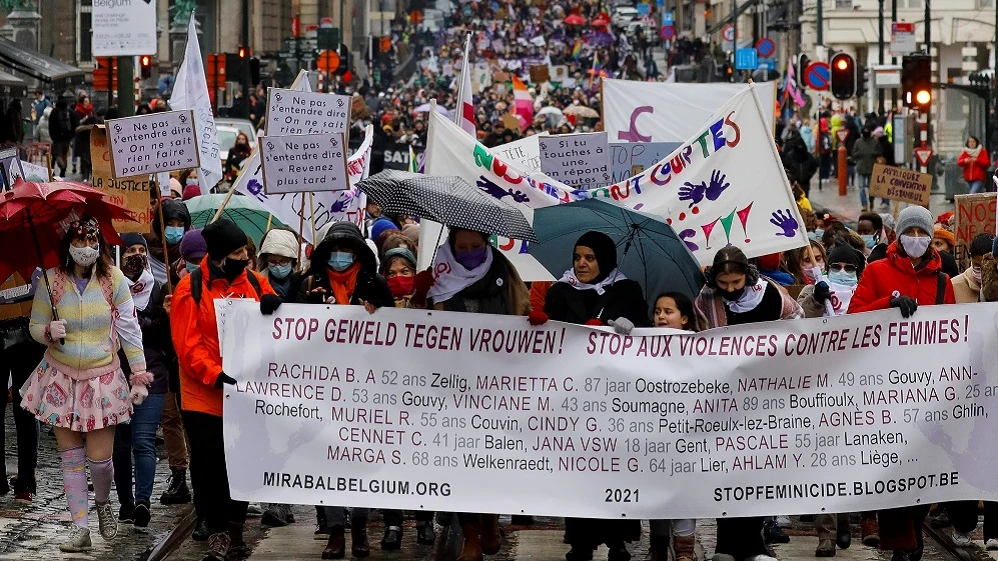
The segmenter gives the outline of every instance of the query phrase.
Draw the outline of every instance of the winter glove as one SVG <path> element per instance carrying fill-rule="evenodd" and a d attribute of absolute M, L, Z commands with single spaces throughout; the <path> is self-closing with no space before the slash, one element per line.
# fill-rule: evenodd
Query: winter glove
<path fill-rule="evenodd" d="M 215 383 L 214 388 L 221 388 L 225 384 L 235 385 L 237 381 L 223 372 L 221 372 L 218 376 Z"/>
<path fill-rule="evenodd" d="M 52 320 L 49 325 L 49 336 L 52 341 L 57 341 L 64 340 L 66 336 L 66 320 Z"/>
<path fill-rule="evenodd" d="M 539 326 L 544 324 L 549 321 L 549 317 L 546 313 L 541 310 L 535 310 L 530 312 L 528 316 L 528 320 L 531 326 Z"/>
<path fill-rule="evenodd" d="M 136 384 L 132 386 L 129 396 L 129 399 L 133 405 L 141 405 L 146 397 L 149 395 L 147 387 L 140 384 Z"/>
<path fill-rule="evenodd" d="M 425 304 L 428 291 L 435 283 L 435 278 L 428 268 L 427 270 L 417 273 L 414 280 L 414 293 L 412 299 L 413 303 L 421 306 L 421 305 Z"/>
<path fill-rule="evenodd" d="M 271 315 L 279 308 L 282 303 L 282 299 L 278 296 L 273 294 L 264 294 L 260 299 L 260 310 L 263 315 Z"/>
<path fill-rule="evenodd" d="M 625 335 L 629 335 L 635 327 L 631 321 L 624 317 L 620 317 L 615 320 L 608 321 L 608 325 L 614 328 L 614 331 L 619 334 Z"/>
<path fill-rule="evenodd" d="M 899 308 L 903 317 L 908 318 L 912 316 L 917 309 L 918 305 L 916 300 L 910 297 L 904 296 L 892 296 L 889 302 L 891 307 Z"/>
<path fill-rule="evenodd" d="M 825 281 L 821 281 L 815 285 L 813 293 L 813 298 L 817 303 L 822 304 L 831 297 L 831 293 L 830 288 Z"/>

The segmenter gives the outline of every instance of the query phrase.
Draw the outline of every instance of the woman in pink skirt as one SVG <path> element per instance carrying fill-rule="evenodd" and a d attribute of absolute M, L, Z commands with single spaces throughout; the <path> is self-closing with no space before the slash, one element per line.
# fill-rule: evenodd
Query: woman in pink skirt
<path fill-rule="evenodd" d="M 115 425 L 129 421 L 133 403 L 141 403 L 153 378 L 146 371 L 141 334 L 128 283 L 120 270 L 114 267 L 96 220 L 85 217 L 72 223 L 60 246 L 60 266 L 46 271 L 53 295 L 40 287 L 35 294 L 30 323 L 31 337 L 48 346 L 43 360 L 21 390 L 21 406 L 45 423 L 53 426 L 62 459 L 65 491 L 73 525 L 68 538 L 59 548 L 65 552 L 89 551 L 92 546 L 88 524 L 88 489 L 85 465 L 89 463 L 101 536 L 109 541 L 117 535 L 117 524 L 109 499 L 113 477 L 112 456 Z M 122 371 L 117 352 L 118 347 L 123 350 L 132 372 L 131 389 Z"/>

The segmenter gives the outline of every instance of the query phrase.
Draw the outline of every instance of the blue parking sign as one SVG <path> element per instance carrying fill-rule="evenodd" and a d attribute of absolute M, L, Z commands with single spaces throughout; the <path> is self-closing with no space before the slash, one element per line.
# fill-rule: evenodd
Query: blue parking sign
<path fill-rule="evenodd" d="M 740 48 L 736 50 L 735 61 L 735 68 L 738 70 L 753 70 L 757 69 L 759 64 L 757 51 L 753 48 Z"/>
<path fill-rule="evenodd" d="M 673 11 L 664 11 L 662 19 L 662 25 L 673 25 Z"/>

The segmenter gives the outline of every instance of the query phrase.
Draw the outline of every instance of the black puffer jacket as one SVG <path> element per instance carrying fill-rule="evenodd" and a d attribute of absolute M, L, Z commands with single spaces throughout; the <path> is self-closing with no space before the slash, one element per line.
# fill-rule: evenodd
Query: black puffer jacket
<path fill-rule="evenodd" d="M 165 294 L 160 283 L 156 282 L 152 291 L 148 305 L 144 310 L 135 309 L 142 333 L 144 353 L 146 361 L 147 372 L 153 374 L 153 381 L 148 389 L 151 394 L 165 393 L 168 388 L 179 390 L 179 385 L 168 384 L 169 380 L 178 375 L 178 361 L 172 342 L 169 318 L 164 309 Z M 128 378 L 132 374 L 125 357 L 123 349 L 118 351 L 122 369 Z"/>
<path fill-rule="evenodd" d="M 385 280 L 377 274 L 377 265 L 375 255 L 366 243 L 358 227 L 351 222 L 337 222 L 331 226 L 324 238 L 312 252 L 310 268 L 298 290 L 297 303 L 324 303 L 325 296 L 332 294 L 327 271 L 327 263 L 334 247 L 347 247 L 352 250 L 356 260 L 362 264 L 358 274 L 350 304 L 360 305 L 362 300 L 378 307 L 394 307 L 394 300 Z M 314 290 L 319 287 L 325 290 L 325 295 Z"/>

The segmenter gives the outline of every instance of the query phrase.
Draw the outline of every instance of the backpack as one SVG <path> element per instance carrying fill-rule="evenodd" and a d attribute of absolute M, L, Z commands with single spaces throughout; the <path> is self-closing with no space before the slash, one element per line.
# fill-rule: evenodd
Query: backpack
<path fill-rule="evenodd" d="M 202 270 L 199 268 L 190 273 L 191 281 L 191 295 L 196 305 L 200 306 L 203 288 L 202 281 Z M 255 292 L 258 298 L 262 295 L 262 289 L 256 274 L 252 271 L 247 271 L 248 280 Z"/>

